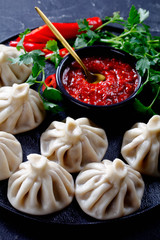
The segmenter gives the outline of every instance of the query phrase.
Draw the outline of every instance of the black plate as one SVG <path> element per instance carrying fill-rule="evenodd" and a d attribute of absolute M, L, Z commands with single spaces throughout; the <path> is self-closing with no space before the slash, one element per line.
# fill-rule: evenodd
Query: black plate
<path fill-rule="evenodd" d="M 55 115 L 48 113 L 47 117 L 43 123 L 37 128 L 31 131 L 24 133 L 15 135 L 22 145 L 23 151 L 23 158 L 26 162 L 26 156 L 31 153 L 40 153 L 40 137 L 41 135 L 49 125 L 52 121 L 57 120 L 61 121 L 67 116 L 74 117 L 72 118 L 86 117 L 90 118 L 92 121 L 96 123 L 105 130 L 109 141 L 109 146 L 104 158 L 111 160 L 113 160 L 117 157 L 123 159 L 120 153 L 123 135 L 126 130 L 130 129 L 133 124 L 137 122 L 143 122 L 147 123 L 150 118 L 139 114 L 130 106 L 130 107 L 119 112 L 104 113 L 95 116 L 92 112 L 90 112 L 78 109 L 73 105 L 68 104 L 64 107 L 66 107 L 65 112 Z M 134 213 L 117 219 L 109 220 L 97 220 L 85 214 L 80 208 L 77 203 L 75 198 L 69 206 L 62 210 L 58 212 L 52 214 L 41 216 L 28 215 L 17 210 L 11 206 L 7 198 L 7 188 L 8 180 L 0 181 L 0 207 L 8 210 L 14 213 L 33 220 L 53 224 L 64 224 L 77 225 L 100 224 L 109 222 L 120 221 L 136 216 L 145 212 L 159 205 L 160 205 L 160 178 L 155 178 L 147 176 L 143 176 L 145 184 L 145 189 L 140 209 Z M 55 72 L 53 65 L 49 62 L 47 62 L 46 67 L 46 76 L 47 76 Z M 17 36 L 13 36 L 1 43 L 8 45 L 9 41 L 15 40 Z M 110 30 L 121 32 L 121 29 L 110 28 Z M 75 179 L 76 174 L 72 175 Z"/>

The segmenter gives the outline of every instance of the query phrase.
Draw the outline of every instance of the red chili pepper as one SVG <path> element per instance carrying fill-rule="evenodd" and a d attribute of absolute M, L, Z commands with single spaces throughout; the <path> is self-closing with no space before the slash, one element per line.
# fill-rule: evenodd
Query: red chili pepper
<path fill-rule="evenodd" d="M 45 84 L 44 83 L 42 86 L 42 91 L 44 91 L 46 87 L 45 85 L 46 83 L 47 86 L 50 87 L 56 88 L 57 87 L 56 78 L 56 74 L 55 73 L 51 75 L 50 75 L 45 79 Z"/>
<path fill-rule="evenodd" d="M 24 42 L 34 42 L 41 43 L 45 43 L 50 40 L 51 40 L 51 38 L 41 34 L 36 33 L 38 34 L 34 34 L 34 35 L 33 39 L 32 40 L 29 36 L 28 38 L 28 33 L 25 37 Z M 19 37 L 15 40 L 19 42 L 21 39 L 20 37 Z M 32 31 L 34 33 L 34 31 L 38 30 L 36 29 Z"/>
<path fill-rule="evenodd" d="M 29 52 L 33 50 L 37 50 L 38 49 L 45 53 L 45 57 L 46 57 L 50 58 L 48 57 L 53 54 L 53 51 L 51 51 L 47 49 L 45 49 L 46 44 L 35 43 L 27 42 L 23 42 L 23 45 L 26 51 Z M 66 56 L 68 54 L 68 50 L 65 48 L 61 48 L 63 49 L 59 49 L 59 54 L 62 58 Z M 16 47 L 18 43 L 18 41 L 10 41 L 9 45 L 13 47 Z"/>
<path fill-rule="evenodd" d="M 64 57 L 68 54 L 68 50 L 65 48 L 61 48 L 63 49 L 59 49 L 59 55 L 63 58 Z M 46 49 L 41 50 L 45 53 L 45 57 L 49 59 L 50 55 L 54 54 L 52 53 L 54 52 L 47 49 Z"/>
<path fill-rule="evenodd" d="M 102 20 L 98 17 L 93 17 L 91 18 L 87 18 L 87 22 L 88 20 L 90 27 L 91 25 L 94 26 L 90 29 L 94 30 L 98 28 L 98 27 L 102 25 Z"/>
<path fill-rule="evenodd" d="M 15 40 L 19 42 L 21 39 L 20 37 L 16 37 L 18 38 Z"/>
<path fill-rule="evenodd" d="M 38 50 L 38 49 L 42 51 L 43 51 L 44 48 L 46 44 L 44 42 L 43 44 L 41 43 L 42 44 L 38 43 L 24 42 L 23 41 L 23 45 L 26 51 L 29 52 L 33 50 Z M 9 45 L 13 47 L 16 47 L 18 43 L 18 41 L 10 41 Z"/>
<path fill-rule="evenodd" d="M 10 46 L 15 47 L 17 46 L 18 42 L 16 41 L 10 41 L 9 44 Z"/>
<path fill-rule="evenodd" d="M 33 30 L 25 36 L 25 41 L 28 42 L 38 42 L 36 43 L 46 42 L 50 39 L 56 39 L 55 35 L 53 34 L 47 25 L 42 25 L 44 26 L 40 26 L 40 27 Z M 63 36 L 66 40 L 67 39 L 75 38 L 77 34 L 79 34 L 78 29 L 79 31 L 79 27 L 77 22 L 73 22 L 75 23 L 52 23 L 59 31 Z M 98 27 L 102 25 L 102 20 L 98 17 L 94 17 L 90 18 L 86 18 L 89 23 L 89 25 L 92 25 L 92 30 L 94 30 Z"/>
<path fill-rule="evenodd" d="M 65 48 L 61 48 L 63 49 L 59 49 L 59 54 L 61 57 L 65 57 L 68 53 L 68 50 Z"/>

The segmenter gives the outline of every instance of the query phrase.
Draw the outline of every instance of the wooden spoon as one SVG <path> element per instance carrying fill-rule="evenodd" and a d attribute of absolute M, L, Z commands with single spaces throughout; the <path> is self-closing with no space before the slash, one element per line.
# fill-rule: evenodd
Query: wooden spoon
<path fill-rule="evenodd" d="M 73 57 L 80 65 L 83 69 L 86 77 L 86 80 L 90 83 L 97 83 L 105 80 L 105 76 L 101 74 L 96 73 L 92 73 L 89 71 L 88 71 L 86 67 L 82 61 L 73 49 L 64 38 L 61 34 L 55 27 L 51 22 L 45 15 L 38 7 L 35 7 L 36 10 L 46 24 L 54 34 L 57 38 L 68 51 Z"/>

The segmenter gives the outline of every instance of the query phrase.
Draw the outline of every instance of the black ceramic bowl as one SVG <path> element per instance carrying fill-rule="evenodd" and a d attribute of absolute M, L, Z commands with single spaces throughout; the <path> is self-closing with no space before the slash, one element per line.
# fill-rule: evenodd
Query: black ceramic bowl
<path fill-rule="evenodd" d="M 91 110 L 106 110 L 110 110 L 124 107 L 126 104 L 131 103 L 131 102 L 135 97 L 138 90 L 141 84 L 141 78 L 139 74 L 137 72 L 139 80 L 139 81 L 137 86 L 134 92 L 130 97 L 123 101 L 115 104 L 107 105 L 93 105 L 82 102 L 76 99 L 69 94 L 65 89 L 62 82 L 62 79 L 64 71 L 71 63 L 71 62 L 75 61 L 73 57 L 69 54 L 61 61 L 61 62 L 57 69 L 56 73 L 56 77 L 57 83 L 59 89 L 65 97 L 66 98 L 71 102 L 79 106 L 84 109 Z M 87 57 L 95 56 L 100 57 L 113 58 L 121 60 L 121 61 L 129 64 L 132 68 L 136 70 L 136 59 L 132 56 L 125 52 L 114 48 L 102 45 L 93 45 L 95 46 L 86 47 L 76 50 L 76 51 L 80 58 Z"/>

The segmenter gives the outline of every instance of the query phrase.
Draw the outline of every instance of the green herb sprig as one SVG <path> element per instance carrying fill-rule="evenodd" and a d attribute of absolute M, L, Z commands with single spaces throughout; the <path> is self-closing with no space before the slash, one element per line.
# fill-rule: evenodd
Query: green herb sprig
<path fill-rule="evenodd" d="M 49 59 L 50 59 L 50 61 L 54 64 L 55 68 L 57 68 L 62 59 L 62 58 L 59 53 L 59 49 L 57 41 L 53 40 L 49 40 L 46 45 L 46 49 L 47 49 L 53 52 L 53 54 L 52 54 L 47 58 L 46 56 L 46 60 Z"/>
<path fill-rule="evenodd" d="M 92 26 L 91 27 L 86 19 L 81 19 L 77 21 L 77 22 L 79 26 L 79 32 L 82 34 L 77 35 L 77 37 L 74 43 L 74 46 L 72 46 L 76 49 L 84 47 L 93 45 L 100 37 L 100 35 L 95 32 L 96 31 L 91 30 Z"/>

